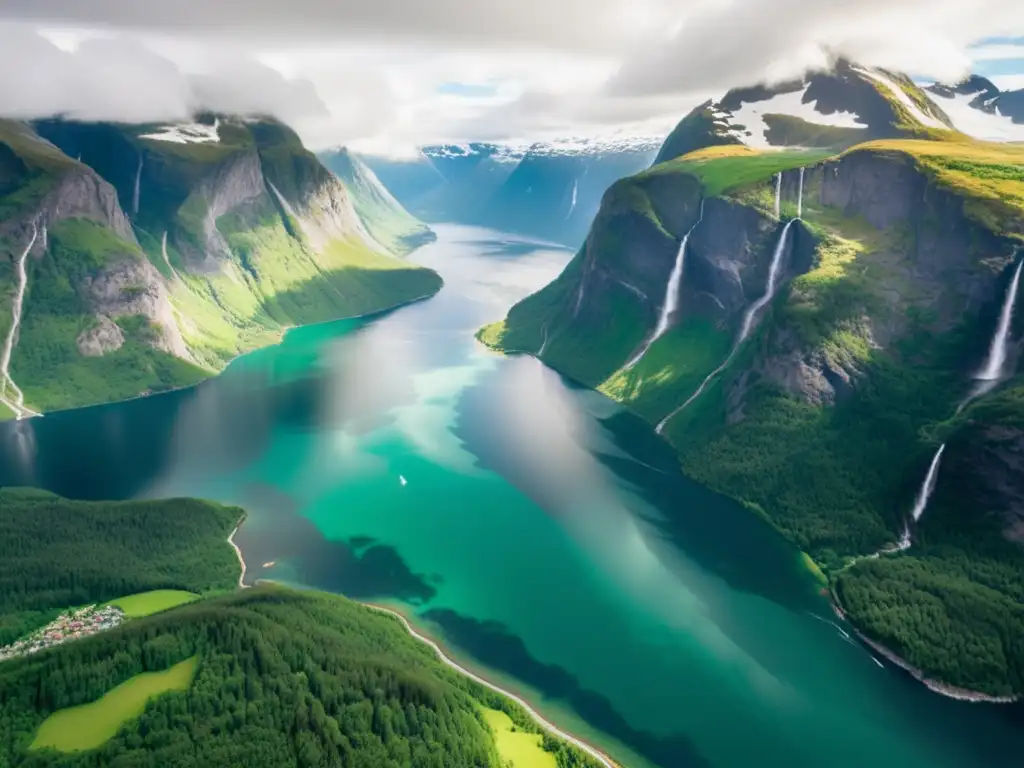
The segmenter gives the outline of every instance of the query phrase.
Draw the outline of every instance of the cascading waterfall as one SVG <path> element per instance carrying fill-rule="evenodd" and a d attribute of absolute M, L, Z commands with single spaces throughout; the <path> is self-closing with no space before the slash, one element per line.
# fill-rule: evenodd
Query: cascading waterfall
<path fill-rule="evenodd" d="M 140 204 L 140 195 L 141 177 L 143 169 L 143 157 L 140 152 L 134 185 L 132 214 L 133 218 L 138 216 Z"/>
<path fill-rule="evenodd" d="M 15 339 L 20 326 L 24 296 L 27 284 L 26 260 L 38 237 L 39 231 L 37 225 L 32 223 L 32 235 L 17 264 L 18 285 L 12 306 L 12 323 L 5 340 L 3 349 L 0 353 L 0 401 L 7 405 L 19 420 L 34 413 L 23 407 L 24 399 L 23 394 L 10 376 L 9 367 Z M 11 398 L 7 398 L 8 387 L 12 394 Z"/>
<path fill-rule="evenodd" d="M 577 178 L 573 183 L 571 198 L 571 204 L 568 212 L 565 217 L 566 221 L 571 217 L 573 213 L 577 203 L 578 191 L 578 184 L 579 182 Z"/>
<path fill-rule="evenodd" d="M 744 316 L 740 334 L 736 343 L 742 343 L 747 337 L 751 329 L 756 314 L 773 298 L 776 288 L 776 284 L 791 227 L 798 219 L 792 219 L 784 227 L 774 250 L 770 266 L 766 290 L 762 297 L 749 307 Z"/>
<path fill-rule="evenodd" d="M 918 522 L 925 510 L 936 485 L 939 466 L 942 455 L 946 446 L 942 444 L 937 451 L 932 460 L 924 482 L 918 492 L 912 513 L 913 520 Z"/>
<path fill-rule="evenodd" d="M 799 217 L 790 220 L 784 227 L 774 250 L 770 266 L 766 290 L 763 296 L 748 309 L 744 316 L 741 331 L 726 359 L 703 380 L 695 392 L 682 404 L 672 411 L 657 424 L 656 431 L 660 435 L 668 422 L 700 396 L 710 382 L 726 368 L 749 333 L 757 312 L 773 299 L 780 268 L 788 238 L 789 231 L 793 224 L 801 218 Z M 801 168 L 798 195 L 798 213 L 802 213 L 803 177 L 803 168 Z"/>
<path fill-rule="evenodd" d="M 776 219 L 781 219 L 781 197 L 782 179 L 783 175 L 780 171 L 776 176 L 775 200 L 774 203 L 774 215 Z"/>
<path fill-rule="evenodd" d="M 626 370 L 632 369 L 643 357 L 652 345 L 667 331 L 672 318 L 678 307 L 680 287 L 684 269 L 685 254 L 689 238 L 703 219 L 704 213 L 704 202 L 702 198 L 699 216 L 697 221 L 684 236 L 680 244 L 667 286 L 664 300 L 655 331 L 643 344 L 640 349 L 626 365 Z"/>
<path fill-rule="evenodd" d="M 1004 375 L 1004 369 L 1006 364 L 1008 340 L 1012 322 L 1013 310 L 1019 286 L 1024 260 L 1020 260 L 1006 294 L 996 330 L 991 342 L 988 356 L 984 366 L 974 378 L 985 381 L 993 381 L 1001 379 Z"/>
<path fill-rule="evenodd" d="M 798 219 L 802 218 L 802 203 L 804 184 L 805 169 L 802 166 L 799 170 L 798 202 L 797 217 Z"/>

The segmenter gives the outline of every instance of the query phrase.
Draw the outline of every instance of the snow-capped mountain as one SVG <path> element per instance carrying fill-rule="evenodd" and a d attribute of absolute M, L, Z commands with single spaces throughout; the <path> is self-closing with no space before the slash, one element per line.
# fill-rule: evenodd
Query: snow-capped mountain
<path fill-rule="evenodd" d="M 1024 90 L 1002 91 L 988 79 L 977 75 L 971 75 L 958 83 L 951 85 L 936 83 L 925 87 L 929 97 L 949 115 L 957 129 L 966 134 L 976 138 L 993 141 L 1024 141 Z"/>
<path fill-rule="evenodd" d="M 662 162 L 707 146 L 726 144 L 741 144 L 761 148 L 797 146 L 840 148 L 876 138 L 925 135 L 930 131 L 952 129 L 952 123 L 948 116 L 905 75 L 878 69 L 862 67 L 840 60 L 828 71 L 811 72 L 800 79 L 770 86 L 762 85 L 731 90 L 722 99 L 702 104 L 685 117 L 669 136 L 658 155 L 656 162 Z"/>

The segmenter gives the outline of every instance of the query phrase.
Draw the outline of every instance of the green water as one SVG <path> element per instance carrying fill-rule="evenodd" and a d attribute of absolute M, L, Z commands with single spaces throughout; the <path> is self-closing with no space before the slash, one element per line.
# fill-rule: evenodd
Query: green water
<path fill-rule="evenodd" d="M 238 359 L 222 376 L 195 389 L 0 426 L 0 484 L 36 484 L 75 498 L 195 495 L 243 505 L 252 513 L 237 537 L 249 567 L 247 581 L 267 577 L 397 605 L 465 662 L 526 694 L 545 713 L 630 766 L 975 766 L 1015 764 L 1023 745 L 1021 708 L 957 703 L 930 693 L 847 637 L 797 553 L 747 510 L 682 478 L 672 454 L 650 428 L 598 394 L 575 387 L 530 358 L 501 358 L 472 339 L 479 325 L 501 318 L 512 303 L 556 276 L 571 255 L 470 227 L 439 227 L 440 239 L 413 257 L 443 274 L 447 285 L 437 297 L 378 317 L 298 329 L 280 345 Z"/>

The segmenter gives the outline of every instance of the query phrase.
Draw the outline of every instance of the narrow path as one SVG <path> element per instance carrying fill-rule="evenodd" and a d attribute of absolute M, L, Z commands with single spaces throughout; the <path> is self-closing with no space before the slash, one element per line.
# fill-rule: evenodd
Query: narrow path
<path fill-rule="evenodd" d="M 39 414 L 24 407 L 24 396 L 10 375 L 9 368 L 11 356 L 21 321 L 24 296 L 27 285 L 26 259 L 37 239 L 39 232 L 37 225 L 33 222 L 31 239 L 17 263 L 18 286 L 12 306 L 12 324 L 6 337 L 0 359 L 0 401 L 10 409 L 18 420 Z M 12 394 L 8 396 L 8 386 Z"/>

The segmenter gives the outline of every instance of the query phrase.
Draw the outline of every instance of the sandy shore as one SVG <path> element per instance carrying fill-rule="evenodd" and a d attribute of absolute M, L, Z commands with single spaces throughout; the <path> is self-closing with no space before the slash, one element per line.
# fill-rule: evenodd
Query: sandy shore
<path fill-rule="evenodd" d="M 371 603 L 360 603 L 369 608 L 394 616 L 400 621 L 411 636 L 430 647 L 444 664 L 481 685 L 515 702 L 539 725 L 553 735 L 579 748 L 607 768 L 620 768 L 611 758 L 580 739 L 560 729 L 541 715 L 520 697 L 509 691 L 503 689 L 461 666 L 449 657 L 435 641 L 417 632 L 402 614 L 394 610 Z"/>
<path fill-rule="evenodd" d="M 836 594 L 830 590 L 832 607 L 838 617 L 847 622 L 859 639 L 893 664 L 901 668 L 932 691 L 941 695 L 958 700 L 980 703 L 1015 703 L 1019 697 L 1011 696 L 994 696 L 950 685 L 937 680 L 929 679 L 925 673 L 908 662 L 889 649 L 877 642 L 872 640 L 859 631 L 842 610 Z"/>

